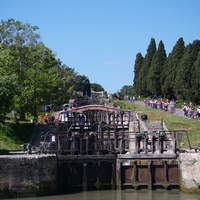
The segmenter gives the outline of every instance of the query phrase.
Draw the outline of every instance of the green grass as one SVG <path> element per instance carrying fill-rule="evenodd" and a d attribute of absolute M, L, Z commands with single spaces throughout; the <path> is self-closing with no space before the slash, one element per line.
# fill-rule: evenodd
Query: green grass
<path fill-rule="evenodd" d="M 119 106 L 121 106 L 123 109 L 134 110 L 139 113 L 148 115 L 148 120 L 151 121 L 156 121 L 163 120 L 165 123 L 169 131 L 180 130 L 184 130 L 188 132 L 189 134 L 189 140 L 192 147 L 197 148 L 198 146 L 198 140 L 200 140 L 200 122 L 195 120 L 190 119 L 178 116 L 175 115 L 168 112 L 160 111 L 162 110 L 157 110 L 143 106 L 139 106 L 139 105 L 128 102 L 123 101 L 119 100 L 112 100 L 112 102 Z M 186 137 L 183 135 L 182 141 L 186 146 L 187 144 Z"/>
<path fill-rule="evenodd" d="M 0 150 L 21 150 L 23 145 L 28 143 L 35 127 L 35 124 L 31 123 L 20 123 L 22 122 L 15 124 L 11 123 L 1 124 L 0 127 Z"/>

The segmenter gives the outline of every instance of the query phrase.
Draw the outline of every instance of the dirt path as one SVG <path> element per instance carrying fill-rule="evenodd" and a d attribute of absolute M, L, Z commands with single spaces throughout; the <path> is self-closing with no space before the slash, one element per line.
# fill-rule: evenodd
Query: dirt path
<path fill-rule="evenodd" d="M 172 113 L 178 116 L 185 117 L 183 112 L 182 109 L 176 108 L 176 109 L 175 113 Z M 134 103 L 141 106 L 145 106 L 144 102 L 140 101 L 135 101 Z"/>

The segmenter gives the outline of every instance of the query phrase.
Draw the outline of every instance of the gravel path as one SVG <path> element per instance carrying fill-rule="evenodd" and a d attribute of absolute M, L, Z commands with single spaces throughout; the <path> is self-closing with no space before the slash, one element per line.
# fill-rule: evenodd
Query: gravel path
<path fill-rule="evenodd" d="M 178 116 L 185 117 L 182 109 L 176 108 L 176 110 L 174 114 Z M 145 106 L 144 102 L 140 101 L 135 101 L 134 103 L 141 106 Z"/>

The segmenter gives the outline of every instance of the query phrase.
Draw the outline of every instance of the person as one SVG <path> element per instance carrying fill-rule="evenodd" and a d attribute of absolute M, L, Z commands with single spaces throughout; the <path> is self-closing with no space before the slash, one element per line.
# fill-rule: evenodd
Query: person
<path fill-rule="evenodd" d="M 135 96 L 133 96 L 133 104 L 135 101 Z"/>
<path fill-rule="evenodd" d="M 182 109 L 184 113 L 184 116 L 188 118 L 188 111 L 189 109 L 187 105 L 186 104 L 185 102 Z"/>
<path fill-rule="evenodd" d="M 200 106 L 198 106 L 196 113 L 197 111 L 197 119 L 200 120 Z"/>
<path fill-rule="evenodd" d="M 55 121 L 55 117 L 53 113 L 52 114 L 49 121 L 52 123 L 56 122 Z"/>
<path fill-rule="evenodd" d="M 44 122 L 47 123 L 48 123 L 49 117 L 48 118 L 48 114 L 47 112 L 44 116 Z"/>

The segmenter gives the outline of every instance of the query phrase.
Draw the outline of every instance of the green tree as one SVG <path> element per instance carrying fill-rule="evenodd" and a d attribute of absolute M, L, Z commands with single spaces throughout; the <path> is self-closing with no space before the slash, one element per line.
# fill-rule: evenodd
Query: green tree
<path fill-rule="evenodd" d="M 176 100 L 177 98 L 177 96 L 175 94 L 175 81 L 177 77 L 177 73 L 179 70 L 181 60 L 184 54 L 185 48 L 184 42 L 183 38 L 179 38 L 179 39 L 173 48 L 172 52 L 169 55 L 167 59 L 166 64 L 164 67 L 165 72 L 164 72 L 162 79 L 162 80 L 165 79 L 165 80 L 162 86 L 162 92 L 164 96 L 165 97 L 171 99 L 175 98 Z M 165 78 L 164 76 L 165 74 L 166 76 Z"/>
<path fill-rule="evenodd" d="M 136 56 L 136 58 L 134 66 L 134 75 L 133 86 L 136 93 L 137 94 L 142 95 L 141 83 L 143 78 L 140 73 L 141 67 L 142 69 L 143 57 L 141 53 L 138 53 Z"/>
<path fill-rule="evenodd" d="M 135 96 L 135 94 L 133 86 L 129 85 L 124 85 L 120 90 L 119 94 L 121 98 L 122 97 L 125 97 L 126 95 L 130 97 L 131 96 Z"/>
<path fill-rule="evenodd" d="M 144 58 L 142 65 L 142 67 L 139 72 L 139 76 L 141 79 L 141 87 L 140 85 L 141 91 L 141 95 L 146 96 L 148 96 L 150 94 L 148 90 L 147 89 L 147 85 L 149 84 L 148 82 L 148 78 L 149 68 L 150 68 L 153 57 L 156 51 L 156 43 L 154 38 L 151 38 L 151 40 L 147 50 L 147 53 Z"/>
<path fill-rule="evenodd" d="M 15 92 L 13 99 L 13 108 L 20 113 L 21 119 L 25 120 L 25 113 L 32 115 L 37 116 L 37 112 L 41 110 L 41 108 L 44 104 L 53 102 L 55 100 L 55 96 L 54 92 L 59 91 L 59 95 L 61 95 L 60 100 L 63 100 L 73 94 L 75 81 L 75 75 L 72 69 L 65 67 L 61 64 L 60 60 L 56 59 L 52 51 L 48 48 L 40 41 L 40 37 L 37 33 L 38 27 L 27 24 L 22 24 L 21 22 L 10 19 L 6 22 L 1 20 L 0 27 L 0 41 L 2 42 L 3 48 L 8 50 L 9 56 L 13 58 L 13 62 L 9 64 L 9 73 L 16 75 L 16 79 Z"/>
<path fill-rule="evenodd" d="M 198 54 L 198 53 L 200 50 L 200 40 L 196 40 L 191 44 L 187 45 L 185 49 L 185 52 L 182 59 L 180 63 L 179 72 L 178 70 L 177 77 L 175 83 L 176 91 L 177 95 L 183 96 L 181 97 L 186 100 L 194 101 L 193 97 L 194 99 L 193 93 L 197 92 L 195 90 L 199 88 L 194 89 L 193 83 L 194 69 L 194 62 L 196 61 Z"/>
<path fill-rule="evenodd" d="M 57 106 L 67 102 L 70 98 L 74 98 L 75 96 L 76 78 L 77 73 L 74 70 L 74 69 L 68 67 L 67 65 L 63 64 L 62 66 L 61 62 L 57 67 L 57 72 L 54 74 L 57 74 L 55 78 L 57 83 L 56 84 L 54 87 L 51 98 L 52 98 L 51 102 L 53 103 L 51 104 Z"/>
<path fill-rule="evenodd" d="M 82 92 L 82 95 L 85 96 L 89 96 L 91 95 L 91 91 L 90 82 L 88 78 L 89 77 L 87 77 L 84 75 L 77 75 L 76 78 L 76 88 L 75 86 L 76 91 L 78 91 Z"/>
<path fill-rule="evenodd" d="M 200 105 L 200 79 L 199 80 L 200 74 L 200 52 L 198 52 L 197 58 L 195 62 L 194 63 L 194 70 L 192 74 L 192 80 L 191 84 L 192 82 L 191 86 L 192 84 L 191 88 L 193 97 L 193 101 L 198 105 Z"/>
<path fill-rule="evenodd" d="M 13 104 L 13 97 L 15 92 L 16 84 L 16 75 L 11 73 L 10 74 L 9 65 L 13 62 L 13 58 L 10 56 L 9 55 L 9 51 L 4 49 L 2 46 L 1 42 L 0 45 L 0 111 L 1 109 L 0 116 L 0 123 L 4 123 L 6 118 L 6 114 L 10 112 Z"/>
<path fill-rule="evenodd" d="M 96 91 L 104 91 L 104 89 L 100 84 L 96 83 L 92 83 L 90 84 L 91 90 Z"/>
<path fill-rule="evenodd" d="M 164 66 L 166 59 L 166 53 L 163 42 L 161 41 L 160 41 L 158 46 L 158 50 L 155 53 L 152 60 L 151 65 L 149 69 L 148 79 L 148 83 L 147 88 L 151 96 L 161 97 L 162 96 L 161 85 L 161 76 L 163 69 L 164 71 Z"/>
<path fill-rule="evenodd" d="M 20 47 L 22 46 L 26 46 L 30 44 L 35 44 L 39 42 L 40 40 L 40 35 L 36 31 L 40 29 L 36 26 L 32 26 L 28 23 L 23 23 L 19 21 L 15 21 L 12 17 L 11 19 L 6 20 L 8 21 L 1 20 L 0 25 L 0 42 L 4 47 L 5 48 L 9 48 L 12 46 Z"/>

